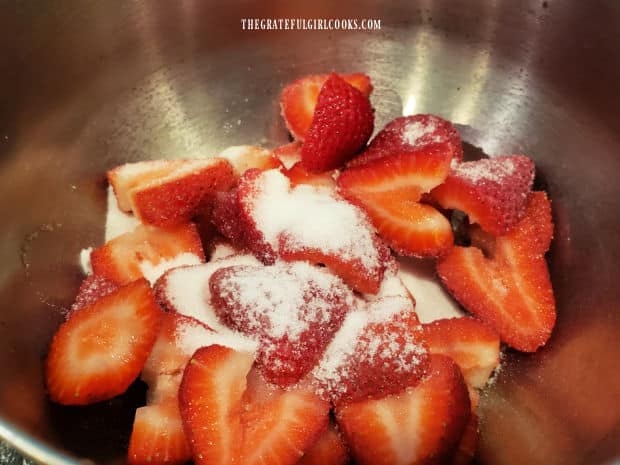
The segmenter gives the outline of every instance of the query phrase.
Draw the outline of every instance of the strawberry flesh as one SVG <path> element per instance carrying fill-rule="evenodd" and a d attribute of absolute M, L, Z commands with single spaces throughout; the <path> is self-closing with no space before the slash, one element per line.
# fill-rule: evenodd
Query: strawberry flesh
<path fill-rule="evenodd" d="M 550 336 L 555 322 L 556 313 L 553 292 L 544 255 L 548 249 L 553 233 L 550 202 L 544 192 L 534 192 L 529 195 L 524 217 L 505 235 L 496 237 L 493 257 L 485 257 L 481 250 L 475 247 L 455 247 L 438 261 L 437 272 L 443 283 L 457 300 L 468 310 L 499 333 L 501 340 L 517 350 L 528 352 L 533 352 L 546 343 Z"/>

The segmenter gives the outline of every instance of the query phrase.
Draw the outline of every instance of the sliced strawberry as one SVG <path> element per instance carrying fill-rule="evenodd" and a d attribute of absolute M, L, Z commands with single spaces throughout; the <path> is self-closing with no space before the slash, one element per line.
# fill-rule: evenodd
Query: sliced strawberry
<path fill-rule="evenodd" d="M 131 211 L 144 223 L 159 226 L 169 226 L 187 222 L 199 211 L 202 203 L 219 191 L 228 190 L 234 181 L 232 167 L 227 161 L 219 158 L 142 162 L 122 165 L 109 172 L 108 176 L 116 194 L 121 208 L 126 209 L 128 200 Z M 163 165 L 168 165 L 167 171 Z"/>
<path fill-rule="evenodd" d="M 162 312 L 156 303 L 146 280 L 138 280 L 119 289 L 101 298 L 97 302 L 74 313 L 57 331 L 52 340 L 46 362 L 46 378 L 49 395 L 52 401 L 67 405 L 83 405 L 109 399 L 124 392 L 137 377 L 145 362 L 156 339 Z"/>
<path fill-rule="evenodd" d="M 458 366 L 448 357 L 432 355 L 429 374 L 417 386 L 377 400 L 364 400 L 336 407 L 336 419 L 348 443 L 354 460 L 361 465 L 410 465 L 434 463 L 445 463 L 451 456 L 458 444 L 470 415 L 470 408 L 466 386 Z"/>
<path fill-rule="evenodd" d="M 471 223 L 478 223 L 486 231 L 495 235 L 502 235 L 509 231 L 524 215 L 527 201 L 528 194 L 531 190 L 534 177 L 534 164 L 528 157 L 521 155 L 512 155 L 461 163 L 456 165 L 444 183 L 433 190 L 431 195 L 443 208 L 460 210 L 468 214 Z"/>
<path fill-rule="evenodd" d="M 329 404 L 310 391 L 302 389 L 283 390 L 270 387 L 259 377 L 250 374 L 241 418 L 244 426 L 243 451 L 243 464 L 259 465 L 263 464 L 284 465 L 293 465 L 298 463 L 300 456 L 314 445 L 329 423 Z"/>
<path fill-rule="evenodd" d="M 118 284 L 101 276 L 90 274 L 83 279 L 74 302 L 72 305 L 70 311 L 66 314 L 67 318 L 74 312 L 82 308 L 87 307 L 93 304 L 102 297 L 111 293 L 119 288 Z"/>
<path fill-rule="evenodd" d="M 351 402 L 366 398 L 375 398 L 398 392 L 407 387 L 415 385 L 425 374 L 428 363 L 427 351 L 423 338 L 422 330 L 410 300 L 405 297 L 388 297 L 369 303 L 367 307 L 349 313 L 342 325 L 311 374 L 318 394 L 337 404 Z"/>
<path fill-rule="evenodd" d="M 281 112 L 287 127 L 295 139 L 303 141 L 307 132 L 311 125 L 318 97 L 322 87 L 329 77 L 326 73 L 322 75 L 311 75 L 301 78 L 286 86 L 283 90 L 280 99 Z M 363 74 L 348 74 L 340 75 L 341 78 L 357 89 L 367 98 L 372 91 L 372 85 L 369 77 Z"/>
<path fill-rule="evenodd" d="M 154 405 L 163 403 L 170 400 L 177 400 L 180 384 L 182 380 L 183 372 L 171 374 L 161 374 L 155 377 L 151 380 L 149 380 L 147 395 L 147 405 Z"/>
<path fill-rule="evenodd" d="M 450 168 L 450 153 L 446 144 L 435 144 L 424 149 L 370 161 L 364 165 L 348 169 L 341 174 L 337 181 L 339 190 L 343 196 L 366 211 L 382 238 L 399 254 L 426 257 L 439 255 L 452 245 L 453 237 L 450 223 L 442 214 L 431 206 L 418 203 L 422 193 L 427 192 L 445 180 Z"/>
<path fill-rule="evenodd" d="M 260 344 L 257 361 L 266 379 L 280 386 L 290 385 L 298 381 L 315 365 L 332 336 L 339 327 L 354 298 L 352 292 L 336 277 L 321 269 L 304 262 L 278 263 L 270 267 L 236 266 L 219 269 L 210 278 L 211 301 L 221 319 L 231 327 L 247 335 L 258 338 Z"/>
<path fill-rule="evenodd" d="M 360 166 L 370 161 L 396 156 L 402 156 L 409 153 L 427 149 L 436 144 L 446 145 L 450 158 L 460 161 L 462 157 L 462 145 L 459 133 L 450 122 L 434 115 L 423 114 L 399 117 L 387 124 L 372 140 L 367 149 L 348 163 L 348 167 Z"/>
<path fill-rule="evenodd" d="M 218 157 L 228 160 L 232 167 L 237 178 L 249 169 L 255 168 L 261 170 L 278 169 L 284 166 L 279 158 L 270 151 L 261 147 L 245 145 L 241 146 L 235 146 L 229 147 L 220 153 Z"/>
<path fill-rule="evenodd" d="M 332 423 L 325 431 L 324 431 L 316 442 L 303 456 L 297 463 L 299 465 L 346 465 L 349 461 L 349 457 L 348 450 L 337 428 Z"/>
<path fill-rule="evenodd" d="M 302 163 L 307 170 L 313 172 L 323 172 L 339 167 L 363 148 L 370 137 L 374 127 L 374 114 L 369 99 L 357 89 L 336 75 L 332 73 L 321 89 L 318 97 L 311 124 L 307 132 L 301 152 Z"/>
<path fill-rule="evenodd" d="M 332 172 L 313 173 L 306 170 L 306 169 L 301 162 L 296 162 L 291 168 L 283 170 L 283 174 L 288 177 L 291 183 L 291 187 L 294 187 L 299 184 L 305 184 L 332 189 L 336 188 L 336 183 Z"/>
<path fill-rule="evenodd" d="M 161 375 L 172 375 L 181 373 L 194 352 L 200 347 L 210 343 L 209 339 L 213 331 L 195 319 L 176 313 L 164 313 L 160 329 L 156 341 L 144 366 L 141 377 L 150 386 Z"/>
<path fill-rule="evenodd" d="M 173 399 L 160 404 L 146 406 L 137 409 L 129 444 L 128 461 L 130 465 L 180 465 L 190 461 L 192 457 L 191 449 L 186 439 L 180 414 L 177 400 Z"/>
<path fill-rule="evenodd" d="M 302 142 L 298 141 L 296 141 L 277 147 L 273 150 L 273 154 L 281 161 L 285 168 L 290 168 L 297 163 L 301 161 L 301 152 Z"/>
<path fill-rule="evenodd" d="M 479 437 L 479 432 L 478 427 L 479 423 L 478 416 L 472 411 L 470 418 L 460 440 L 455 453 L 452 458 L 451 465 L 467 465 L 471 464 L 476 453 Z"/>
<path fill-rule="evenodd" d="M 185 370 L 179 393 L 179 404 L 185 432 L 193 453 L 194 460 L 197 465 L 224 464 L 243 464 L 241 446 L 243 439 L 243 430 L 241 421 L 242 399 L 246 386 L 246 377 L 253 363 L 253 357 L 251 353 L 239 352 L 217 345 L 212 345 L 198 350 L 193 356 Z"/>
<path fill-rule="evenodd" d="M 499 335 L 492 329 L 478 320 L 468 317 L 463 318 L 441 319 L 423 325 L 425 338 L 431 353 L 449 356 L 459 365 L 468 384 L 476 388 L 483 388 L 495 368 L 499 365 L 500 357 L 500 342 Z"/>
<path fill-rule="evenodd" d="M 190 223 L 167 228 L 161 228 L 143 225 L 108 242 L 91 253 L 91 261 L 94 273 L 106 279 L 120 284 L 124 284 L 143 277 L 153 281 L 166 269 L 185 264 L 196 264 L 204 261 L 204 254 L 200 238 L 195 226 Z"/>
<path fill-rule="evenodd" d="M 240 248 L 247 248 L 265 264 L 273 264 L 278 256 L 288 260 L 304 260 L 327 265 L 334 264 L 333 272 L 339 274 L 349 285 L 362 292 L 376 293 L 379 288 L 385 268 L 385 258 L 389 253 L 377 238 L 366 216 L 361 210 L 342 199 L 333 192 L 303 184 L 291 189 L 289 179 L 277 170 L 265 171 L 249 170 L 242 177 L 236 190 L 220 199 L 214 211 L 214 222 L 220 231 Z"/>
<path fill-rule="evenodd" d="M 464 307 L 498 332 L 502 341 L 520 351 L 533 352 L 546 343 L 554 326 L 556 313 L 553 292 L 544 255 L 550 244 L 553 232 L 550 203 L 544 192 L 533 192 L 528 198 L 525 216 L 506 234 L 495 239 L 494 257 L 488 258 L 476 247 L 455 247 L 439 261 L 437 271 L 443 283 Z"/>

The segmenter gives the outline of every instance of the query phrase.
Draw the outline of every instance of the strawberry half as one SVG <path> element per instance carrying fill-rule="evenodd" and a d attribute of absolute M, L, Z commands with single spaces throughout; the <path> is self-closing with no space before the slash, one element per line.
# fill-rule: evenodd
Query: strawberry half
<path fill-rule="evenodd" d="M 350 168 L 344 171 L 337 180 L 339 191 L 343 196 L 366 211 L 378 232 L 387 244 L 399 254 L 420 257 L 430 257 L 439 255 L 449 248 L 454 241 L 450 223 L 440 212 L 431 206 L 418 203 L 422 194 L 429 191 L 445 180 L 449 173 L 451 154 L 447 144 L 436 144 L 426 148 L 370 161 L 363 165 Z"/>
<path fill-rule="evenodd" d="M 227 161 L 219 158 L 208 158 L 204 159 L 170 160 L 147 161 L 122 165 L 108 172 L 108 178 L 113 187 L 121 210 L 132 211 L 141 222 L 158 226 L 169 226 L 187 222 L 200 210 L 200 206 L 217 192 L 228 189 L 234 182 L 233 169 Z"/>
<path fill-rule="evenodd" d="M 190 461 L 192 456 L 190 447 L 184 432 L 177 399 L 174 398 L 163 403 L 137 408 L 128 450 L 128 464 L 133 465 L 180 465 Z"/>
<path fill-rule="evenodd" d="M 445 144 L 450 154 L 451 159 L 460 161 L 463 155 L 461 139 L 458 132 L 450 122 L 434 115 L 426 114 L 418 114 L 418 115 L 399 117 L 387 124 L 373 139 L 365 151 L 348 162 L 349 167 L 362 165 L 370 161 L 426 149 L 437 144 Z"/>
<path fill-rule="evenodd" d="M 524 215 L 528 196 L 533 184 L 534 174 L 534 164 L 528 157 L 521 155 L 514 155 L 485 159 L 457 164 L 452 170 L 444 183 L 434 189 L 431 193 L 432 198 L 440 204 L 442 208 L 460 210 L 468 214 L 470 223 L 477 223 L 486 231 L 494 235 L 502 235 L 509 231 Z"/>
<path fill-rule="evenodd" d="M 274 156 L 278 158 L 287 169 L 291 167 L 296 163 L 301 161 L 301 152 L 302 142 L 298 141 L 293 142 L 276 147 L 273 151 Z"/>
<path fill-rule="evenodd" d="M 255 146 L 244 145 L 242 146 L 233 146 L 229 147 L 220 153 L 218 157 L 228 160 L 232 167 L 237 178 L 249 169 L 255 168 L 261 170 L 278 169 L 284 166 L 279 158 L 275 156 L 272 152 L 264 148 Z"/>
<path fill-rule="evenodd" d="M 334 424 L 330 424 L 328 428 L 324 431 L 315 443 L 303 456 L 297 463 L 299 465 L 346 465 L 349 461 L 349 453 L 341 435 Z"/>
<path fill-rule="evenodd" d="M 124 284 L 143 277 L 153 281 L 167 269 L 184 264 L 197 264 L 205 261 L 201 240 L 195 225 L 189 223 L 168 228 L 159 228 L 152 226 L 140 225 L 133 230 L 109 241 L 91 253 L 91 261 L 94 274 L 119 284 Z"/>
<path fill-rule="evenodd" d="M 319 94 L 324 84 L 331 75 L 326 74 L 320 75 L 311 75 L 303 77 L 286 86 L 283 90 L 280 99 L 281 112 L 287 127 L 294 138 L 303 141 L 312 122 Z M 341 78 L 356 88 L 367 98 L 368 98 L 373 88 L 369 77 L 360 73 L 355 74 L 346 74 L 340 75 Z"/>
<path fill-rule="evenodd" d="M 554 298 L 547 265 L 544 256 L 549 247 L 553 232 L 550 202 L 544 192 L 534 192 L 529 195 L 524 217 L 506 234 L 495 238 L 494 253 L 492 257 L 486 257 L 478 247 L 454 247 L 438 262 L 437 271 L 443 283 L 457 300 L 468 310 L 499 333 L 501 340 L 517 350 L 528 352 L 533 352 L 546 343 L 554 326 L 556 314 Z"/>
<path fill-rule="evenodd" d="M 354 298 L 352 293 L 341 280 L 322 269 L 303 262 L 289 263 L 277 263 L 270 267 L 236 266 L 219 269 L 210 278 L 211 301 L 221 319 L 231 327 L 259 340 L 258 363 L 267 380 L 280 386 L 291 385 L 303 377 L 315 364 L 333 335 L 339 327 Z"/>
<path fill-rule="evenodd" d="M 259 464 L 294 465 L 299 458 L 316 440 L 328 422 L 329 405 L 310 392 L 302 390 L 281 391 L 271 388 L 254 376 L 249 376 L 253 360 L 251 354 L 232 350 L 215 344 L 198 350 L 192 358 L 185 371 L 179 394 L 179 402 L 185 430 L 193 452 L 194 460 L 197 465 L 223 464 Z"/>
<path fill-rule="evenodd" d="M 311 125 L 307 132 L 301 152 L 302 163 L 307 170 L 313 172 L 327 171 L 338 167 L 355 155 L 359 150 L 363 148 L 370 137 L 374 127 L 374 112 L 367 97 L 358 90 L 336 75 L 332 73 L 321 89 L 314 112 Z"/>
<path fill-rule="evenodd" d="M 483 388 L 495 368 L 500 364 L 500 342 L 499 335 L 489 327 L 478 320 L 470 317 L 440 319 L 423 325 L 425 339 L 431 353 L 449 356 L 458 364 L 468 385 L 478 388 Z"/>
<path fill-rule="evenodd" d="M 375 398 L 398 392 L 407 387 L 415 385 L 425 374 L 428 364 L 428 356 L 419 322 L 409 297 L 386 297 L 370 303 L 366 307 L 349 313 L 315 368 L 311 372 L 313 384 L 320 395 L 336 404 L 345 403 L 367 398 Z"/>
<path fill-rule="evenodd" d="M 59 327 L 52 340 L 46 360 L 46 380 L 49 395 L 52 401 L 67 405 L 83 405 L 109 399 L 123 393 L 137 377 L 146 361 L 157 336 L 162 313 L 155 301 L 147 281 L 142 279 L 127 285 L 99 299 L 95 303 L 72 314 L 66 322 Z"/>
<path fill-rule="evenodd" d="M 458 366 L 448 357 L 433 355 L 430 359 L 430 373 L 416 387 L 376 400 L 364 400 L 337 407 L 335 412 L 337 421 L 350 447 L 353 458 L 359 465 L 411 465 L 435 463 L 445 463 L 451 456 L 458 444 L 470 415 L 470 408 L 467 389 Z"/>

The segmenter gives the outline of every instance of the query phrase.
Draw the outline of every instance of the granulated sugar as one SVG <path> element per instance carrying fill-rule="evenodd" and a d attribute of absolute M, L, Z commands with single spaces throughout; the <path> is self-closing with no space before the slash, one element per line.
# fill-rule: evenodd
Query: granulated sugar
<path fill-rule="evenodd" d="M 494 159 L 485 159 L 469 162 L 464 162 L 457 165 L 453 170 L 453 175 L 467 180 L 472 183 L 476 183 L 486 181 L 499 184 L 514 173 L 515 169 L 515 163 L 509 158 L 505 158 L 499 157 Z"/>
<path fill-rule="evenodd" d="M 209 279 L 214 272 L 221 268 L 238 265 L 259 265 L 260 263 L 253 255 L 243 254 L 228 257 L 195 266 L 178 268 L 167 273 L 160 290 L 176 312 L 196 319 L 214 330 L 219 331 L 228 329 L 221 322 L 211 303 L 211 295 L 209 285 Z"/>
<path fill-rule="evenodd" d="M 113 190 L 111 186 L 108 186 L 107 193 L 107 209 L 105 227 L 105 236 L 104 241 L 107 242 L 127 232 L 133 231 L 141 222 L 134 216 L 132 214 L 123 212 L 119 207 Z"/>
<path fill-rule="evenodd" d="M 191 355 L 200 348 L 216 344 L 240 351 L 252 352 L 256 352 L 259 343 L 248 337 L 227 328 L 222 328 L 217 331 L 207 329 L 202 325 L 195 323 L 186 323 L 179 326 L 176 333 L 176 341 L 179 348 L 188 355 Z"/>
<path fill-rule="evenodd" d="M 404 127 L 402 135 L 403 141 L 412 146 L 415 146 L 418 142 L 418 140 L 429 134 L 434 133 L 437 129 L 436 121 L 432 119 L 425 124 L 419 121 L 413 121 L 409 123 Z M 442 139 L 438 136 L 434 136 L 431 140 L 425 140 L 424 143 L 433 142 L 438 142 Z"/>
<path fill-rule="evenodd" d="M 185 252 L 171 259 L 167 260 L 163 260 L 156 264 L 155 265 L 148 261 L 144 261 L 140 262 L 139 267 L 144 277 L 152 284 L 154 284 L 156 280 L 168 270 L 182 266 L 195 265 L 200 264 L 202 261 L 200 257 L 194 254 Z"/>
<path fill-rule="evenodd" d="M 264 173 L 257 181 L 256 191 L 252 203 L 252 214 L 257 227 L 263 234 L 266 241 L 277 251 L 281 236 L 286 236 L 288 248 L 312 248 L 320 250 L 326 254 L 338 256 L 345 260 L 359 259 L 365 268 L 372 269 L 379 265 L 379 255 L 373 240 L 373 230 L 362 212 L 349 203 L 336 197 L 327 190 L 305 185 L 299 185 L 291 190 L 289 180 L 277 170 L 271 170 Z"/>
<path fill-rule="evenodd" d="M 91 262 L 90 255 L 93 250 L 93 247 L 88 247 L 80 251 L 79 259 L 81 268 L 84 275 L 88 275 L 93 273 L 92 265 Z"/>

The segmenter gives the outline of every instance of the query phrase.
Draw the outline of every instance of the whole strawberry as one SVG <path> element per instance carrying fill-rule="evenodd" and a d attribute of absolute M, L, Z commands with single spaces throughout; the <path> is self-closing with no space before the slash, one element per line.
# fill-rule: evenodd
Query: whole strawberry
<path fill-rule="evenodd" d="M 359 150 L 363 148 L 370 137 L 374 127 L 374 113 L 369 101 L 361 92 L 333 72 L 320 90 L 311 125 L 306 136 L 301 155 L 302 163 L 307 170 L 313 172 L 320 172 L 330 170 L 338 167 L 353 157 Z"/>

